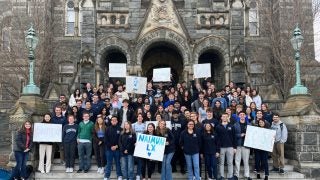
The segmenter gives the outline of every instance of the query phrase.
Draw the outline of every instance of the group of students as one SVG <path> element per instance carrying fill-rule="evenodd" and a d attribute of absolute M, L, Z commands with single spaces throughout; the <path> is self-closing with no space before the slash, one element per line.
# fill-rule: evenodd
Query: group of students
<path fill-rule="evenodd" d="M 238 101 L 235 96 L 238 88 L 232 88 L 232 90 L 217 91 L 216 95 L 207 103 L 208 98 L 202 90 L 197 91 L 198 98 L 192 101 L 187 93 L 177 101 L 176 91 L 171 88 L 163 94 L 167 94 L 166 99 L 161 99 L 163 95 L 158 96 L 158 90 L 147 87 L 149 96 L 142 101 L 139 97 L 133 102 L 128 100 L 121 86 L 120 91 L 114 101 L 109 98 L 102 98 L 96 94 L 91 94 L 92 101 L 88 100 L 84 102 L 80 99 L 75 99 L 76 105 L 70 107 L 70 113 L 67 112 L 66 103 L 60 101 L 58 106 L 55 106 L 53 116 L 49 113 L 44 115 L 43 123 L 61 124 L 63 128 L 62 143 L 41 142 L 39 146 L 39 165 L 38 170 L 43 173 L 50 172 L 53 147 L 57 145 L 59 149 L 61 161 L 66 166 L 66 173 L 74 172 L 74 165 L 77 149 L 79 158 L 79 166 L 78 173 L 90 171 L 91 165 L 91 155 L 94 154 L 98 165 L 97 173 L 104 174 L 105 180 L 110 178 L 112 164 L 114 159 L 118 179 L 151 179 L 151 178 L 157 164 L 162 180 L 172 180 L 172 172 L 177 172 L 176 163 L 179 162 L 181 173 L 185 173 L 186 165 L 189 180 L 201 178 L 201 158 L 205 162 L 205 177 L 217 179 L 238 179 L 240 170 L 240 163 L 242 158 L 244 166 L 244 177 L 250 180 L 249 162 L 250 148 L 244 147 L 244 142 L 247 125 L 254 125 L 264 128 L 270 128 L 276 130 L 274 150 L 272 154 L 274 170 L 284 174 L 284 149 L 283 145 L 286 141 L 287 135 L 287 130 L 285 126 L 279 119 L 279 115 L 274 113 L 271 117 L 269 112 L 263 110 L 265 104 L 259 104 L 259 111 L 252 99 L 247 104 L 250 112 L 245 108 L 246 102 Z M 133 157 L 137 133 L 142 133 L 165 137 L 166 145 L 163 159 L 161 163 L 148 159 Z M 20 149 L 15 149 L 16 161 L 20 161 L 19 154 L 27 155 L 32 146 L 32 130 L 27 121 L 17 136 L 17 145 Z M 260 179 L 260 171 L 264 170 L 266 179 L 268 179 L 269 172 L 268 165 L 268 152 L 255 149 L 255 171 Z M 14 168 L 13 178 L 25 177 L 23 165 L 26 160 L 25 156 L 22 161 Z M 152 123 L 145 124 L 150 120 L 158 120 L 157 127 Z M 226 159 L 228 169 L 226 177 L 224 171 L 224 165 Z M 246 97 L 248 93 L 239 92 L 238 97 Z M 119 109 L 115 107 L 119 105 L 119 95 L 123 98 Z M 170 122 L 171 129 L 165 126 Z M 78 89 L 74 95 L 79 95 Z M 232 167 L 235 159 L 235 168 Z M 208 85 L 208 91 L 212 85 Z M 44 155 L 46 162 L 44 167 Z M 155 112 L 151 113 L 153 107 Z M 232 105 L 235 100 L 236 105 Z M 230 91 L 229 95 L 225 94 Z M 137 165 L 134 171 L 135 164 Z"/>

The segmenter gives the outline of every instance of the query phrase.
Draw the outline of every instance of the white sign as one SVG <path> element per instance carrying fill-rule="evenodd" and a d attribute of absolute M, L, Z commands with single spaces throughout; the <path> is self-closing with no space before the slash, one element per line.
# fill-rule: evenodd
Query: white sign
<path fill-rule="evenodd" d="M 62 125 L 60 124 L 39 123 L 38 123 L 36 123 L 34 124 L 34 128 L 33 141 L 36 142 L 62 142 Z"/>
<path fill-rule="evenodd" d="M 109 77 L 126 77 L 126 73 L 127 69 L 126 68 L 126 64 L 124 63 L 109 63 Z"/>
<path fill-rule="evenodd" d="M 171 80 L 171 69 L 169 68 L 159 68 L 157 69 L 153 69 L 153 82 L 170 82 Z"/>
<path fill-rule="evenodd" d="M 129 76 L 127 76 L 126 79 L 126 92 L 130 93 L 141 94 L 145 94 L 146 92 L 147 78 L 143 77 Z"/>
<path fill-rule="evenodd" d="M 158 125 L 158 121 L 145 121 L 146 126 L 146 130 L 147 130 L 148 124 L 153 123 L 155 126 L 156 128 Z M 171 131 L 172 128 L 171 121 L 166 121 L 166 127 L 170 129 Z"/>
<path fill-rule="evenodd" d="M 137 139 L 134 154 L 134 156 L 144 158 L 158 161 L 162 161 L 163 159 L 164 152 L 165 148 L 166 138 L 162 137 L 149 135 L 145 134 L 138 133 L 137 135 Z"/>
<path fill-rule="evenodd" d="M 262 128 L 254 126 L 247 126 L 246 134 L 245 139 L 244 146 L 271 152 L 273 151 L 274 140 L 275 138 L 276 132 L 277 131 L 264 128 Z"/>
<path fill-rule="evenodd" d="M 211 65 L 210 63 L 206 63 L 204 64 L 195 64 L 193 65 L 194 73 L 194 78 L 202 78 L 211 77 Z"/>

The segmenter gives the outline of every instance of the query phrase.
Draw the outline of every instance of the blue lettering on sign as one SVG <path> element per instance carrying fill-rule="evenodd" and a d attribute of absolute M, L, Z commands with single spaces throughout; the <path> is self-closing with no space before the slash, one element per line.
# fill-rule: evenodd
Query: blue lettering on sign
<path fill-rule="evenodd" d="M 163 138 L 155 136 L 151 136 L 140 134 L 138 138 L 138 142 L 139 141 L 146 143 L 147 143 L 146 149 L 148 157 L 149 155 L 149 157 L 153 154 L 151 153 L 156 151 L 156 149 L 157 145 L 161 145 L 164 146 L 165 144 L 165 138 Z"/>

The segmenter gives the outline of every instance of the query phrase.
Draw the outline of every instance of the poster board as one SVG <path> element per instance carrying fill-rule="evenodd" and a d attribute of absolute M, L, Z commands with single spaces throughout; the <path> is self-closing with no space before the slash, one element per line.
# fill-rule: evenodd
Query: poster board
<path fill-rule="evenodd" d="M 166 138 L 162 137 L 149 135 L 145 134 L 138 133 L 137 136 L 136 147 L 135 145 L 134 155 L 135 157 L 139 157 L 148 159 L 152 160 L 161 161 L 163 160 L 164 152 L 165 148 Z"/>
<path fill-rule="evenodd" d="M 171 80 L 171 69 L 169 68 L 159 68 L 157 69 L 153 69 L 153 82 L 170 82 Z"/>
<path fill-rule="evenodd" d="M 127 73 L 126 65 L 125 63 L 109 63 L 109 77 L 126 77 L 126 71 Z"/>
<path fill-rule="evenodd" d="M 244 146 L 256 149 L 264 150 L 265 151 L 272 152 L 273 150 L 274 140 L 275 134 L 276 136 L 276 131 L 274 130 L 263 128 L 258 127 L 254 126 L 250 126 L 248 125 L 247 127 L 245 139 L 244 144 Z"/>
<path fill-rule="evenodd" d="M 39 123 L 38 123 L 36 123 L 34 124 L 34 128 L 33 141 L 36 142 L 62 142 L 62 125 L 60 124 Z"/>
<path fill-rule="evenodd" d="M 193 66 L 194 74 L 194 78 L 204 78 L 211 77 L 211 65 L 210 63 L 206 63 L 204 64 L 194 64 Z"/>
<path fill-rule="evenodd" d="M 141 94 L 146 94 L 146 88 L 147 82 L 147 78 L 143 77 L 131 76 L 126 76 L 126 92 L 130 93 Z"/>

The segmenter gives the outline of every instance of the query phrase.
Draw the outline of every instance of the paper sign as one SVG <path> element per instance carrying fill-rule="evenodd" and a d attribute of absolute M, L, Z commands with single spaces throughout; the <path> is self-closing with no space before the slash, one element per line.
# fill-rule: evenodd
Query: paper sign
<path fill-rule="evenodd" d="M 195 64 L 193 65 L 194 73 L 194 77 L 197 78 L 202 78 L 211 77 L 211 65 L 210 63 L 207 63 L 203 64 Z"/>
<path fill-rule="evenodd" d="M 166 140 L 166 138 L 162 137 L 149 135 L 145 134 L 138 133 L 137 135 L 137 139 L 134 154 L 134 156 L 144 158 L 158 161 L 162 161 L 163 159 L 164 152 Z"/>
<path fill-rule="evenodd" d="M 146 126 L 146 130 L 147 130 L 148 124 L 153 123 L 155 126 L 156 128 L 158 125 L 158 121 L 145 121 Z M 166 121 L 166 127 L 170 129 L 171 131 L 172 128 L 171 121 Z"/>
<path fill-rule="evenodd" d="M 153 69 L 153 82 L 170 82 L 171 80 L 170 75 L 171 77 L 171 69 L 169 68 L 159 68 L 157 69 Z"/>
<path fill-rule="evenodd" d="M 274 130 L 267 129 L 254 126 L 247 126 L 246 134 L 245 139 L 244 146 L 271 152 L 273 151 L 274 140 L 275 134 L 276 136 L 276 131 Z"/>
<path fill-rule="evenodd" d="M 109 77 L 126 77 L 126 73 L 127 69 L 126 68 L 126 64 L 124 63 L 109 63 Z"/>
<path fill-rule="evenodd" d="M 127 76 L 126 79 L 126 92 L 130 93 L 141 94 L 146 94 L 146 88 L 147 82 L 147 78 L 143 77 L 129 76 Z"/>
<path fill-rule="evenodd" d="M 34 128 L 33 141 L 36 142 L 62 142 L 62 125 L 60 124 L 39 123 L 38 123 L 36 123 L 34 124 Z"/>

